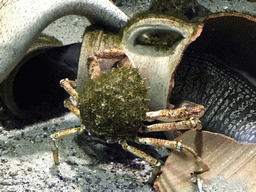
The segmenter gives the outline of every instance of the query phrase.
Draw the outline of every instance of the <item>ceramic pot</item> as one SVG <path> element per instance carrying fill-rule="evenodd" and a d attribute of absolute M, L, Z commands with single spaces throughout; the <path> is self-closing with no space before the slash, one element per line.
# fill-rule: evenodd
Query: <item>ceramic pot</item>
<path fill-rule="evenodd" d="M 87 28 L 83 40 L 79 62 L 78 75 L 78 91 L 85 85 L 89 78 L 88 67 L 88 56 L 97 51 L 106 49 L 115 48 L 123 49 L 127 56 L 134 64 L 143 78 L 145 78 L 146 83 L 149 88 L 147 98 L 150 99 L 148 106 L 149 110 L 157 110 L 167 108 L 168 89 L 173 87 L 173 81 L 171 81 L 171 77 L 181 57 L 183 50 L 196 29 L 197 24 L 190 24 L 169 16 L 149 14 L 149 15 L 135 17 L 117 34 L 113 34 L 96 27 L 96 26 Z"/>

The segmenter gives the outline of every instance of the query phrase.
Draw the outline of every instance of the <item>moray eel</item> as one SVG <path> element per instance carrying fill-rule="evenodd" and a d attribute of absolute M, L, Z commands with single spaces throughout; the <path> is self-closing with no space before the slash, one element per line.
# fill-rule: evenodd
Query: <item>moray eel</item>
<path fill-rule="evenodd" d="M 232 138 L 241 143 L 256 143 L 256 89 L 255 85 L 242 75 L 215 57 L 206 53 L 199 53 L 191 51 L 185 51 L 181 61 L 176 70 L 175 77 L 175 86 L 170 97 L 169 102 L 173 104 L 177 104 L 182 101 L 186 100 L 204 105 L 205 107 L 205 113 L 201 120 L 203 125 L 203 129 L 210 131 L 224 134 Z"/>

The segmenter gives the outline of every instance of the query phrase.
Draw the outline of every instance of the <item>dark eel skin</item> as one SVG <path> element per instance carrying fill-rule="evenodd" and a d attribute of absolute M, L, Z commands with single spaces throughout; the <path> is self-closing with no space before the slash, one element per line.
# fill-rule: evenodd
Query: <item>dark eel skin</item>
<path fill-rule="evenodd" d="M 181 61 L 176 70 L 175 77 L 175 86 L 170 97 L 169 103 L 176 104 L 182 101 L 186 100 L 204 105 L 205 109 L 205 113 L 201 120 L 203 125 L 203 129 L 210 131 L 224 134 L 232 138 L 241 143 L 243 142 L 250 143 L 256 143 L 256 87 L 243 76 L 221 61 L 217 58 L 207 53 L 200 53 L 189 50 L 184 53 Z"/>

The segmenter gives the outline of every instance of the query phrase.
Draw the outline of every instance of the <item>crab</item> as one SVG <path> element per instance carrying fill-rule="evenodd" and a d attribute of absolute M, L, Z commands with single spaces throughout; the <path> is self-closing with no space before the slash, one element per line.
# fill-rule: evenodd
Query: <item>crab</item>
<path fill-rule="evenodd" d="M 87 130 L 89 135 L 102 139 L 108 143 L 117 142 L 126 150 L 150 163 L 154 168 L 161 168 L 162 162 L 144 152 L 128 144 L 126 140 L 131 140 L 137 143 L 142 144 L 165 147 L 171 149 L 184 152 L 186 155 L 194 159 L 198 166 L 193 174 L 199 174 L 209 170 L 207 165 L 197 154 L 193 149 L 183 144 L 182 141 L 174 141 L 162 139 L 141 137 L 137 136 L 137 132 L 149 132 L 193 129 L 202 130 L 201 122 L 199 119 L 204 113 L 204 106 L 190 102 L 185 101 L 177 108 L 169 109 L 165 109 L 157 111 L 148 111 L 147 106 L 148 99 L 146 99 L 147 88 L 145 84 L 145 80 L 141 77 L 138 71 L 122 49 L 111 49 L 99 51 L 89 56 L 88 60 L 89 66 L 88 66 L 90 78 L 89 82 L 78 92 L 75 90 L 76 86 L 76 82 L 68 79 L 62 79 L 59 84 L 66 90 L 70 97 L 64 101 L 64 105 L 79 118 L 83 121 L 81 127 L 71 128 L 51 134 L 51 149 L 53 153 L 53 158 L 56 165 L 60 164 L 56 142 L 59 139 L 74 134 L 79 134 Z M 111 62 L 103 62 L 104 59 L 110 59 Z M 150 125 L 145 125 L 145 122 L 150 122 Z"/>

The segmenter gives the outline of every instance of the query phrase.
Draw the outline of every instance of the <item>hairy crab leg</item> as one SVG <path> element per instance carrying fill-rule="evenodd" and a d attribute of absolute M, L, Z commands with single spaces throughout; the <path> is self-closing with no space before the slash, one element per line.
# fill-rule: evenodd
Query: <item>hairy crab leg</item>
<path fill-rule="evenodd" d="M 60 82 L 61 87 L 63 87 L 70 96 L 70 98 L 64 100 L 64 106 L 67 108 L 79 118 L 80 118 L 80 111 L 76 105 L 77 100 L 78 98 L 78 94 L 75 89 L 76 85 L 76 82 L 72 80 L 70 80 L 66 78 L 67 79 L 62 79 Z"/>
<path fill-rule="evenodd" d="M 184 130 L 193 129 L 202 130 L 202 126 L 201 121 L 197 118 L 191 118 L 185 121 L 176 122 L 166 123 L 160 123 L 154 124 L 147 126 L 143 127 L 141 131 L 142 132 L 150 132 L 163 131 L 180 130 Z"/>
<path fill-rule="evenodd" d="M 139 149 L 129 145 L 125 140 L 119 140 L 120 145 L 124 148 L 123 149 L 128 151 L 136 156 L 141 158 L 148 162 L 153 166 L 154 166 L 154 169 L 151 174 L 151 178 L 146 182 L 153 185 L 154 182 L 156 178 L 161 172 L 161 162 L 148 154 L 140 150 Z"/>
<path fill-rule="evenodd" d="M 203 105 L 195 104 L 191 102 L 186 101 L 181 104 L 181 107 L 174 109 L 166 109 L 157 111 L 147 112 L 146 115 L 146 121 L 162 120 L 163 121 L 182 121 L 187 120 L 191 118 L 199 118 L 203 116 L 204 112 L 204 107 Z"/>
<path fill-rule="evenodd" d="M 125 52 L 121 49 L 116 48 L 112 48 L 112 49 L 101 50 L 94 53 L 95 54 L 90 55 L 88 60 L 91 61 L 94 56 L 98 58 L 111 59 L 119 59 L 119 60 L 126 57 L 126 56 Z"/>
<path fill-rule="evenodd" d="M 99 77 L 102 72 L 102 65 L 99 61 L 99 59 L 115 59 L 119 61 L 120 66 L 130 67 L 134 67 L 134 65 L 130 59 L 128 57 L 124 51 L 125 50 L 114 48 L 113 49 L 109 49 L 103 50 L 98 51 L 90 55 L 88 59 L 89 67 L 89 73 L 92 79 Z M 104 68 L 109 69 L 116 67 L 112 63 L 111 66 L 104 66 Z"/>
<path fill-rule="evenodd" d="M 65 99 L 64 102 L 64 106 L 67 108 L 74 114 L 79 118 L 80 118 L 80 111 L 77 106 L 73 104 L 74 102 L 69 98 L 67 99 Z"/>
<path fill-rule="evenodd" d="M 72 135 L 77 135 L 83 132 L 84 130 L 84 128 L 82 127 L 78 127 L 76 128 L 71 128 L 59 131 L 51 134 L 50 139 L 51 137 L 51 149 L 53 153 L 54 162 L 57 166 L 58 165 L 60 164 L 58 156 L 58 148 L 56 144 L 56 142 L 58 139 Z"/>
<path fill-rule="evenodd" d="M 76 105 L 76 102 L 78 98 L 78 94 L 75 90 L 74 88 L 76 87 L 76 82 L 68 79 L 66 78 L 67 79 L 62 79 L 60 82 L 61 87 L 63 87 L 67 92 L 70 96 L 70 98 L 65 100 L 64 102 L 64 106 L 66 107 L 73 113 L 78 117 L 80 117 L 80 111 Z M 83 132 L 84 130 L 83 126 L 81 126 L 81 127 L 65 129 L 51 134 L 50 139 L 51 137 L 51 149 L 53 153 L 54 162 L 57 166 L 58 165 L 60 164 L 58 156 L 58 148 L 56 144 L 56 141 L 61 138 L 69 136 L 74 134 L 77 135 Z"/>
<path fill-rule="evenodd" d="M 148 154 L 132 146 L 128 145 L 126 141 L 124 140 L 120 140 L 119 142 L 122 147 L 126 150 L 135 155 L 145 160 L 151 164 L 151 165 L 156 166 L 156 167 L 161 166 L 161 162 Z"/>
<path fill-rule="evenodd" d="M 173 141 L 161 139 L 151 138 L 136 137 L 135 136 L 134 141 L 140 144 L 143 144 L 157 146 L 173 149 L 179 152 L 181 151 L 185 153 L 186 155 L 190 156 L 192 155 L 195 159 L 197 164 L 199 165 L 200 169 L 195 171 L 195 172 L 193 173 L 198 174 L 208 171 L 209 169 L 208 165 L 201 159 L 193 149 L 187 146 L 182 144 L 181 141 Z"/>
<path fill-rule="evenodd" d="M 76 92 L 74 88 L 76 85 L 75 81 L 70 80 L 66 78 L 67 79 L 62 79 L 60 82 L 61 87 L 63 87 L 67 93 L 77 101 L 78 97 L 78 93 Z"/>

